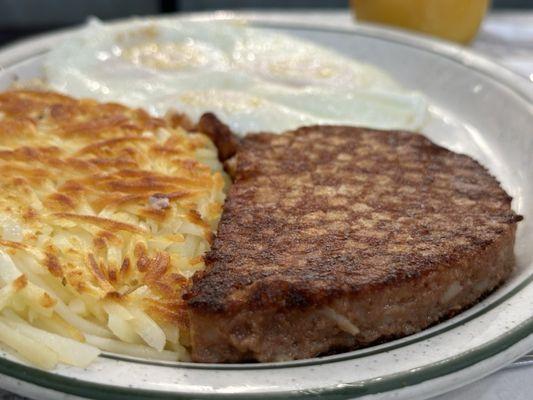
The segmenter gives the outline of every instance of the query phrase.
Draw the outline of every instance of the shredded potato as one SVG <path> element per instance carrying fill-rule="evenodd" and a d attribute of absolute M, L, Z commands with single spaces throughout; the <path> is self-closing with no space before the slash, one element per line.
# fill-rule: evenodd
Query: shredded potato
<path fill-rule="evenodd" d="M 11 327 L 4 322 L 0 320 L 0 341 L 6 344 L 12 348 L 24 358 L 39 367 L 46 369 L 52 369 L 58 364 L 58 354 L 45 345 L 22 334 L 14 328 Z"/>
<path fill-rule="evenodd" d="M 89 100 L 77 100 L 54 93 L 18 90 L 0 94 L 0 190 L 0 341 L 26 360 L 41 368 L 54 368 L 58 362 L 84 367 L 92 362 L 102 350 L 131 356 L 164 360 L 189 360 L 185 344 L 180 342 L 180 329 L 187 329 L 181 293 L 189 277 L 204 266 L 201 256 L 209 247 L 223 208 L 225 179 L 214 146 L 206 136 L 171 127 L 163 120 L 151 117 L 141 110 L 134 110 L 115 104 L 102 104 Z"/>
<path fill-rule="evenodd" d="M 81 367 L 85 367 L 95 360 L 98 356 L 100 351 L 94 347 L 83 343 L 38 329 L 30 325 L 19 317 L 14 312 L 9 313 L 4 313 L 5 317 L 0 320 L 16 330 L 20 334 L 36 341 L 48 347 L 57 354 L 58 360 L 64 363 Z"/>

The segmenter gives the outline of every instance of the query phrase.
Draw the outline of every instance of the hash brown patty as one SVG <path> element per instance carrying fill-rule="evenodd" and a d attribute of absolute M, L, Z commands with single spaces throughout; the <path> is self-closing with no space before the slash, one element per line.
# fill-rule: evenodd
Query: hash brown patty
<path fill-rule="evenodd" d="M 126 329 L 117 329 L 108 310 L 109 303 L 149 313 L 158 325 L 182 328 L 183 312 L 182 290 L 190 276 L 203 266 L 202 255 L 209 247 L 221 213 L 225 196 L 222 166 L 217 159 L 217 149 L 205 135 L 170 126 L 167 121 L 151 116 L 143 110 L 87 99 L 77 99 L 52 92 L 25 90 L 12 90 L 0 94 L 0 256 L 9 257 L 22 272 L 25 265 L 34 265 L 34 272 L 47 283 L 38 290 L 44 290 L 43 299 L 35 299 L 35 303 L 46 301 L 46 317 L 59 319 L 57 302 L 58 298 L 67 303 L 75 300 L 82 303 L 80 314 L 93 328 L 90 332 L 138 341 L 138 337 Z M 181 345 L 176 335 L 164 334 L 156 347 L 173 342 L 174 349 Z M 127 316 L 125 326 L 134 320 L 125 312 Z M 137 326 L 145 326 L 148 319 L 144 318 Z M 94 328 L 94 321 L 103 324 Z M 76 338 L 84 338 L 79 331 Z"/>

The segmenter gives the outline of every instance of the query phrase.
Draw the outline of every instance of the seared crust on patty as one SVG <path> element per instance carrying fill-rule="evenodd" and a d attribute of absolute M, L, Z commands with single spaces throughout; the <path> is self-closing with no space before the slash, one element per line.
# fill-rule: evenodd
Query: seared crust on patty
<path fill-rule="evenodd" d="M 232 133 L 228 126 L 223 123 L 212 113 L 204 113 L 199 120 L 196 126 L 197 131 L 202 132 L 210 138 L 218 149 L 218 154 L 220 161 L 224 162 L 235 155 L 239 144 L 237 137 Z"/>
<path fill-rule="evenodd" d="M 522 219 L 511 210 L 511 199 L 484 167 L 469 157 L 451 152 L 414 133 L 365 129 L 337 126 L 304 127 L 281 135 L 259 134 L 246 137 L 239 147 L 234 183 L 227 198 L 215 242 L 206 257 L 206 270 L 195 275 L 190 290 L 185 296 L 189 308 L 193 360 L 209 362 L 234 361 L 253 359 L 263 361 L 309 357 L 340 347 L 354 348 L 388 337 L 395 337 L 416 332 L 470 305 L 508 277 L 514 263 L 513 247 L 516 222 Z"/>

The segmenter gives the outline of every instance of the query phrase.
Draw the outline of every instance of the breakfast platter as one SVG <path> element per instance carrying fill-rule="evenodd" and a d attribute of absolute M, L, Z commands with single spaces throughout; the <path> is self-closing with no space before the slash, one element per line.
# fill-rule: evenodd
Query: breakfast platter
<path fill-rule="evenodd" d="M 13 46 L 0 53 L 0 90 L 28 85 L 39 87 L 44 81 L 49 88 L 77 98 L 88 97 L 144 108 L 153 115 L 164 117 L 169 110 L 186 114 L 195 121 L 205 112 L 214 112 L 241 138 L 246 132 L 291 130 L 303 125 L 356 125 L 384 129 L 415 130 L 448 151 L 468 155 L 486 168 L 512 198 L 512 210 L 525 218 L 517 224 L 515 251 L 516 267 L 504 283 L 467 310 L 439 323 L 431 319 L 428 328 L 391 341 L 381 341 L 371 346 L 337 354 L 328 353 L 314 358 L 263 355 L 254 358 L 264 363 L 246 363 L 245 357 L 222 356 L 213 351 L 192 353 L 193 363 L 179 342 L 165 345 L 172 335 L 166 327 L 161 343 L 154 339 L 161 329 L 135 331 L 149 346 L 142 352 L 125 351 L 102 340 L 86 340 L 103 351 L 94 361 L 82 367 L 58 363 L 53 369 L 37 368 L 4 347 L 0 348 L 0 387 L 32 398 L 53 399 L 60 393 L 67 398 L 113 399 L 118 398 L 334 398 L 410 399 L 432 397 L 481 378 L 528 352 L 533 346 L 533 251 L 529 244 L 533 238 L 533 167 L 530 154 L 533 150 L 533 96 L 523 79 L 502 67 L 463 48 L 391 30 L 361 25 L 349 30 L 262 21 L 221 20 L 220 16 L 207 17 L 118 21 L 108 25 L 93 21 L 84 27 L 45 36 Z M 154 321 L 136 309 L 106 311 L 111 316 L 128 315 L 134 322 L 139 314 L 150 325 Z M 168 209 L 170 198 L 153 194 L 148 198 L 153 210 Z M 154 37 L 154 29 L 159 29 L 166 42 L 144 47 L 140 38 Z M 355 335 L 360 329 L 336 314 L 336 322 Z M 113 56 L 119 53 L 133 64 L 113 64 Z M 155 149 L 162 138 L 143 132 L 143 140 L 152 140 Z M 217 166 L 213 168 L 213 194 L 217 188 Z M 194 67 L 179 75 L 184 60 Z M 208 244 L 199 241 L 194 248 L 201 253 Z M 202 160 L 213 166 L 212 156 L 203 156 Z M 183 41 L 178 50 L 166 45 Z M 186 55 L 182 58 L 167 57 L 174 52 Z M 127 29 L 137 34 L 120 36 Z M 225 243 L 214 241 L 218 251 Z M 222 197 L 212 194 L 218 205 Z M 520 221 L 513 213 L 512 223 Z M 188 225 L 188 232 L 199 228 Z M 247 249 L 254 245 L 243 241 Z M 187 255 L 195 260 L 196 252 Z M 189 38 L 202 39 L 200 44 Z M 68 106 L 71 100 L 60 100 Z M 478 199 L 490 203 L 494 199 Z M 195 269 L 183 273 L 193 275 Z M 170 131 L 176 127 L 161 127 Z"/>

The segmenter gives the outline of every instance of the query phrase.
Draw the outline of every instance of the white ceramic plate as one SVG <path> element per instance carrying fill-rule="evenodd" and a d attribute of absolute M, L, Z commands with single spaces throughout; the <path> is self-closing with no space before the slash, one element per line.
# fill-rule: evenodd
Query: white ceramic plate
<path fill-rule="evenodd" d="M 24 365 L 6 353 L 0 353 L 0 387 L 38 399 L 57 398 L 59 393 L 67 394 L 64 398 L 123 399 L 206 398 L 309 398 L 341 399 L 367 396 L 374 399 L 408 399 L 434 396 L 487 375 L 533 348 L 533 203 L 533 89 L 526 80 L 491 62 L 466 50 L 439 42 L 373 27 L 359 27 L 349 30 L 255 22 L 261 29 L 274 29 L 320 43 L 347 55 L 376 65 L 386 71 L 406 87 L 424 93 L 430 100 L 431 119 L 422 131 L 434 141 L 452 150 L 468 154 L 486 165 L 514 198 L 513 208 L 526 218 L 519 226 L 516 250 L 519 265 L 511 280 L 478 305 L 450 320 L 414 335 L 374 347 L 332 356 L 294 362 L 263 364 L 219 365 L 154 362 L 107 354 L 85 370 L 63 366 L 52 372 L 46 372 Z M 5 88 L 15 80 L 40 76 L 43 54 L 65 34 L 54 34 L 16 46 L 0 53 L 0 89 Z"/>

